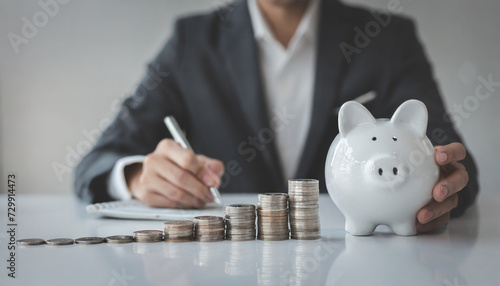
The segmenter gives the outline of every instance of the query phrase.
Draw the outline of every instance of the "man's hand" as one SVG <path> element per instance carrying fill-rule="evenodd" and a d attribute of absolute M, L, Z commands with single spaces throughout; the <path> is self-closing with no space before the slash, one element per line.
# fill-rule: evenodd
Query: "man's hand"
<path fill-rule="evenodd" d="M 159 143 L 154 151 L 147 155 L 143 163 L 129 166 L 125 169 L 125 175 L 128 187 L 133 197 L 137 198 L 149 206 L 158 207 L 181 208 L 199 208 L 204 207 L 205 203 L 213 201 L 213 197 L 210 192 L 209 186 L 219 187 L 220 183 L 220 178 L 224 171 L 224 167 L 221 161 L 209 158 L 202 155 L 196 155 L 193 151 L 183 148 L 177 143 L 170 139 L 164 139 Z"/>
<path fill-rule="evenodd" d="M 427 232 L 445 225 L 450 221 L 450 211 L 458 205 L 458 197 L 457 193 L 467 185 L 468 179 L 468 174 L 464 166 L 456 162 L 464 159 L 466 155 L 465 147 L 460 143 L 453 143 L 443 146 L 435 146 L 436 153 L 435 156 L 436 163 L 440 166 L 440 179 L 434 187 L 432 191 L 433 198 L 430 203 L 423 207 L 417 214 L 417 232 Z"/>

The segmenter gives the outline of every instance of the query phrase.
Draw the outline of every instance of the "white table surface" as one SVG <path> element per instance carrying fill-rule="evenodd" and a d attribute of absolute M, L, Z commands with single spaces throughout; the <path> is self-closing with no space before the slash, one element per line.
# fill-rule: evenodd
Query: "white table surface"
<path fill-rule="evenodd" d="M 86 245 L 17 247 L 16 252 L 16 279 L 7 277 L 7 242 L 6 195 L 0 196 L 2 224 L 0 238 L 1 272 L 0 285 L 248 285 L 462 285 L 500 285 L 500 195 L 481 195 L 477 204 L 462 217 L 451 222 L 448 227 L 434 233 L 409 237 L 400 237 L 388 232 L 384 227 L 378 228 L 374 235 L 366 237 L 354 237 L 346 234 L 343 229 L 344 219 L 327 195 L 320 196 L 320 214 L 322 239 L 313 241 L 301 241 L 293 240 L 274 242 L 257 241 L 239 242 L 228 241 L 207 243 L 192 242 L 184 243 L 133 243 L 121 245 Z M 17 239 L 38 237 L 46 239 L 62 237 L 104 236 L 126 234 L 143 229 L 163 229 L 162 221 L 142 221 L 95 218 L 85 213 L 85 205 L 69 195 L 17 195 Z M 256 203 L 257 194 L 224 195 L 226 203 Z"/>

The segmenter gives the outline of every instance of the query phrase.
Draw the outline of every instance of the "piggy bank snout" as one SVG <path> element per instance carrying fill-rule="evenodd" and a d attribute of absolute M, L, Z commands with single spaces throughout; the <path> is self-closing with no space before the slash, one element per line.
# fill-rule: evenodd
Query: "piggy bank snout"
<path fill-rule="evenodd" d="M 391 186 L 395 186 L 405 181 L 408 175 L 409 171 L 408 165 L 400 159 L 395 157 L 378 157 L 368 161 L 366 165 L 365 171 L 372 180 L 381 184 L 386 184 Z"/>

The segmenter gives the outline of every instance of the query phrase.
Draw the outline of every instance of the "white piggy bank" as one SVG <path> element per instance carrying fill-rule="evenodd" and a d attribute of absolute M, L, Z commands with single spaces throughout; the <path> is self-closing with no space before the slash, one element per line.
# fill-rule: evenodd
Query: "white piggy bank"
<path fill-rule="evenodd" d="M 370 235 L 377 225 L 387 225 L 398 235 L 416 235 L 416 213 L 431 200 L 433 187 L 438 180 L 439 170 L 434 157 L 435 151 L 426 134 L 428 116 L 426 106 L 418 100 L 408 100 L 398 107 L 391 119 L 375 119 L 367 109 L 359 103 L 351 101 L 343 104 L 339 112 L 339 133 L 332 143 L 327 156 L 325 170 L 326 183 L 329 194 L 336 205 L 346 218 L 345 230 L 353 235 Z"/>

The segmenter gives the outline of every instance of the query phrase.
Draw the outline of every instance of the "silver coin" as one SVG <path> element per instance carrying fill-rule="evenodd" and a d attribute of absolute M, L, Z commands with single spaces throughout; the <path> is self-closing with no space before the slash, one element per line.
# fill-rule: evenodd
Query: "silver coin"
<path fill-rule="evenodd" d="M 257 236 L 258 240 L 271 241 L 275 241 L 288 240 L 289 238 L 289 236 L 287 235 L 282 235 L 280 236 Z"/>
<path fill-rule="evenodd" d="M 70 245 L 74 244 L 74 239 L 68 238 L 58 238 L 54 239 L 50 239 L 45 242 L 49 245 L 55 245 L 59 246 L 64 245 Z"/>
<path fill-rule="evenodd" d="M 185 236 L 191 234 L 192 236 L 193 231 L 194 223 L 191 221 L 184 220 L 186 221 L 168 221 L 164 223 L 164 226 L 165 236 Z"/>
<path fill-rule="evenodd" d="M 114 236 L 110 236 L 106 237 L 106 241 L 107 243 L 116 244 L 130 243 L 134 242 L 134 237 L 129 235 L 112 235 Z"/>
<path fill-rule="evenodd" d="M 134 231 L 134 234 L 140 236 L 158 236 L 163 234 L 163 232 L 159 230 L 142 230 L 138 231 Z"/>
<path fill-rule="evenodd" d="M 223 217 L 215 216 L 196 216 L 198 217 L 194 217 L 194 222 L 195 224 L 199 224 L 208 223 L 208 224 L 213 223 L 217 223 L 225 221 Z"/>
<path fill-rule="evenodd" d="M 186 227 L 191 227 L 193 226 L 193 222 L 188 220 L 182 220 L 180 221 L 168 221 L 164 222 L 164 226 L 167 227 L 179 228 Z"/>
<path fill-rule="evenodd" d="M 199 238 L 195 238 L 195 241 L 204 242 L 214 242 L 223 241 L 224 239 L 224 237 L 210 237 L 208 238 L 203 237 Z"/>
<path fill-rule="evenodd" d="M 46 243 L 44 239 L 36 238 L 31 238 L 29 239 L 25 239 L 17 240 L 17 244 L 25 246 L 40 245 L 42 245 Z"/>
<path fill-rule="evenodd" d="M 75 239 L 75 243 L 78 244 L 83 244 L 87 245 L 92 244 L 97 244 L 104 243 L 105 241 L 105 239 L 101 237 L 81 237 L 83 238 L 79 238 Z"/>
<path fill-rule="evenodd" d="M 288 216 L 288 210 L 278 210 L 274 211 L 270 210 L 257 210 L 258 217 L 273 216 Z"/>
<path fill-rule="evenodd" d="M 193 235 L 193 231 L 191 230 L 187 230 L 189 231 L 167 231 L 165 232 L 165 236 L 173 237 L 184 236 L 191 236 Z"/>
<path fill-rule="evenodd" d="M 234 214 L 243 214 L 241 213 L 255 214 L 255 209 L 256 209 L 255 205 L 247 204 L 234 204 L 232 205 L 226 206 L 225 210 L 225 214 L 227 215 Z"/>

